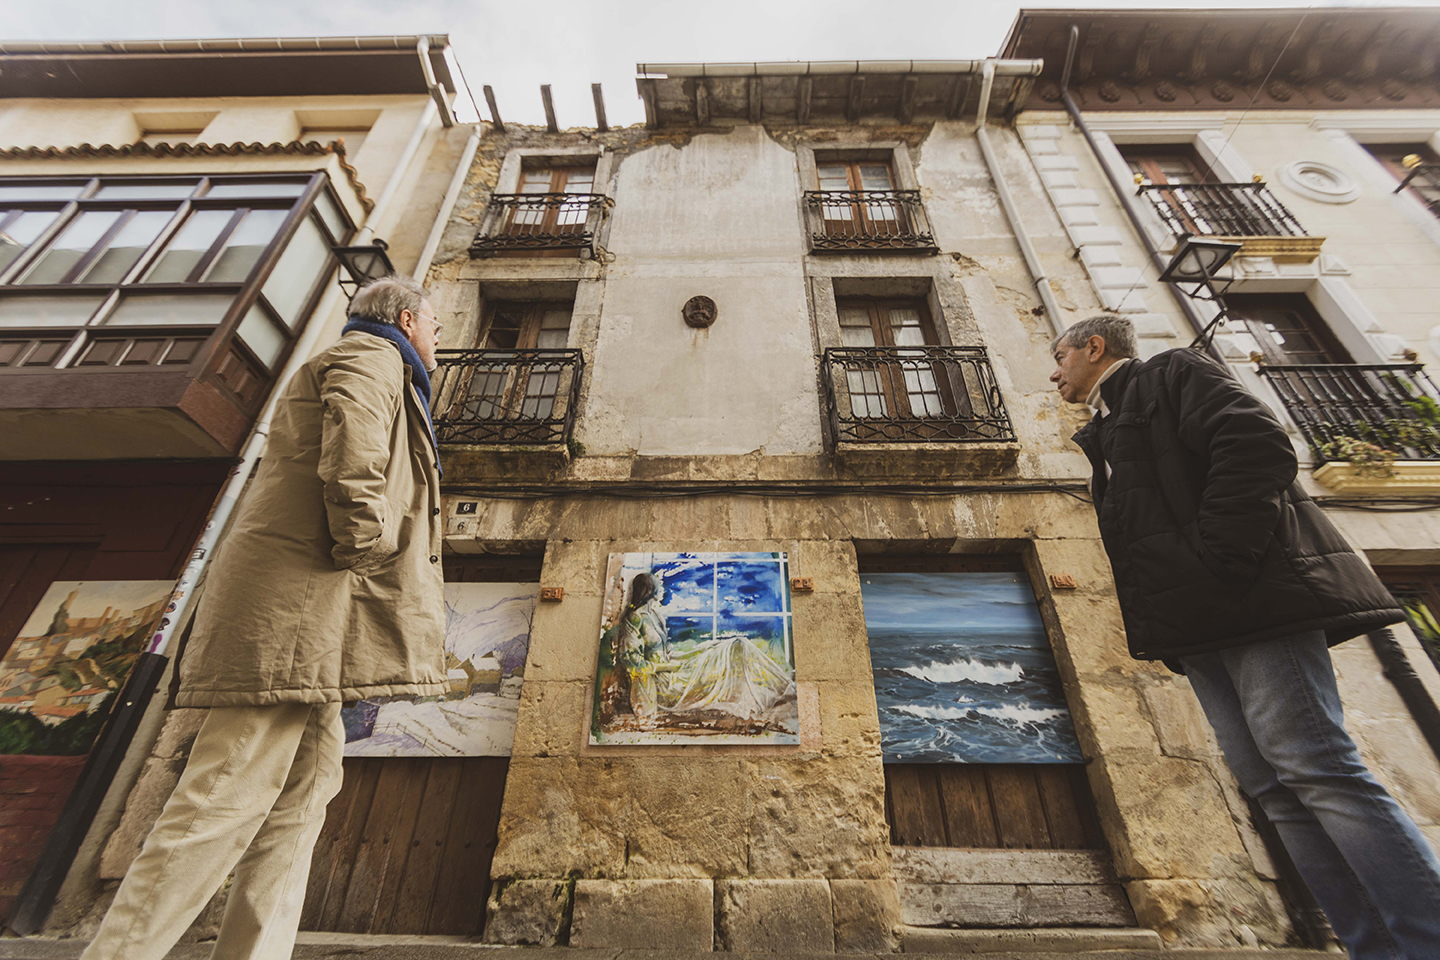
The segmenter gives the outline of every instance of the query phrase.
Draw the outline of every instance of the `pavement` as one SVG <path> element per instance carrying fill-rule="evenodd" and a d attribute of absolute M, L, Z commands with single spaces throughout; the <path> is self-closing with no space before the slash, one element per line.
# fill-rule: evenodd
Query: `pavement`
<path fill-rule="evenodd" d="M 492 946 L 471 942 L 463 938 L 445 937 L 302 934 L 293 955 L 294 960 L 326 960 L 330 958 L 377 960 L 842 960 L 893 960 L 894 954 L 847 954 L 723 953 L 692 951 L 594 950 Z M 963 952 L 973 960 L 1217 960 L 1321 960 L 1332 955 L 1309 950 L 1272 950 L 1250 949 L 1220 950 L 1120 950 L 1093 951 L 997 952 Z M 83 941 L 29 938 L 0 939 L 0 960 L 75 960 L 86 945 Z M 211 943 L 179 945 L 167 955 L 167 960 L 209 960 Z"/>

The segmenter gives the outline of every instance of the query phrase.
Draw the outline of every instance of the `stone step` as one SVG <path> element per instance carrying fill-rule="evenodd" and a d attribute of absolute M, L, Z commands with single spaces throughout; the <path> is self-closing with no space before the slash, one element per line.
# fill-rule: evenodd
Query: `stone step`
<path fill-rule="evenodd" d="M 902 950 L 907 953 L 934 953 L 979 955 L 1001 953 L 1043 954 L 1052 953 L 1072 954 L 1099 951 L 1160 951 L 1164 945 L 1154 930 L 1138 928 L 1092 928 L 1070 927 L 1027 929 L 953 929 L 906 926 L 902 938 Z"/>
<path fill-rule="evenodd" d="M 984 931 L 911 928 L 906 931 L 905 951 L 966 954 L 978 960 L 1069 960 L 1081 956 L 1094 956 L 1096 960 L 1323 960 L 1325 954 L 1299 950 L 1158 950 L 1158 940 L 1134 936 L 1126 943 L 1116 940 L 1103 947 L 1096 935 L 1111 937 L 1123 933 L 1155 935 L 1149 931 L 1102 931 L 1071 929 Z M 342 956 L 345 960 L 823 960 L 836 954 L 750 953 L 739 954 L 698 951 L 494 947 L 451 937 L 395 936 L 370 936 L 350 934 L 301 934 L 293 960 L 325 960 Z M 25 938 L 0 938 L 0 960 L 76 960 L 86 945 L 84 941 Z M 208 960 L 214 946 L 209 943 L 179 945 L 167 955 L 167 960 Z M 877 959 L 886 955 L 854 954 L 838 956 Z M 959 949 L 966 937 L 975 949 Z M 1029 936 L 1032 950 L 1022 940 Z M 917 950 L 921 942 L 932 946 Z"/>

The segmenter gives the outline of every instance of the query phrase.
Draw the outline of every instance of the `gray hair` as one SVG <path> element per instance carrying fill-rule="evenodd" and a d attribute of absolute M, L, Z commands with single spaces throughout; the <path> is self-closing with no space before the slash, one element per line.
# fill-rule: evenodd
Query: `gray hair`
<path fill-rule="evenodd" d="M 1106 353 L 1117 358 L 1134 358 L 1138 356 L 1134 327 L 1130 319 L 1110 314 L 1100 314 L 1078 321 L 1053 340 L 1051 344 L 1052 353 L 1063 342 L 1075 350 L 1084 346 L 1092 336 L 1100 336 L 1106 344 Z"/>
<path fill-rule="evenodd" d="M 348 314 L 361 317 L 398 327 L 401 312 L 407 310 L 418 315 L 422 304 L 428 300 L 429 294 L 423 285 L 411 278 L 391 274 L 369 282 L 356 293 L 349 306 Z"/>

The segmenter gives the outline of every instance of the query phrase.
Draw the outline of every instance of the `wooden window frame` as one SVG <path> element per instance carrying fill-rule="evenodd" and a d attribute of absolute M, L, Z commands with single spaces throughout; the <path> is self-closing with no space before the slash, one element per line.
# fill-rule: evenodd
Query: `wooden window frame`
<path fill-rule="evenodd" d="M 1136 166 L 1140 167 L 1139 173 L 1153 184 L 1170 184 L 1169 180 L 1158 166 L 1158 161 L 1165 159 L 1181 160 L 1189 166 L 1197 184 L 1220 182 L 1212 166 L 1205 163 L 1192 142 L 1159 144 L 1139 143 L 1116 144 L 1117 149 L 1134 175 Z"/>
<path fill-rule="evenodd" d="M 1393 591 L 1404 589 L 1404 593 L 1413 593 L 1425 604 L 1432 616 L 1440 620 L 1440 566 L 1376 566 L 1376 572 L 1384 584 Z M 1418 631 L 1414 631 L 1421 644 L 1437 667 L 1440 668 L 1440 648 L 1427 641 Z"/>
<path fill-rule="evenodd" d="M 575 224 L 570 232 L 579 235 L 574 245 L 564 245 L 565 233 L 554 233 L 558 246 L 552 247 L 510 248 L 498 241 L 511 229 L 513 210 L 493 202 L 489 204 L 471 249 L 471 256 L 510 258 L 587 258 L 593 255 L 595 244 L 602 243 L 601 233 L 609 203 L 607 198 L 604 203 L 592 203 L 582 224 Z M 536 169 L 565 170 L 591 167 L 593 179 L 591 194 L 598 197 L 608 197 L 607 185 L 612 169 L 613 153 L 597 146 L 578 148 L 518 148 L 508 152 L 501 166 L 494 193 L 502 196 L 520 193 L 525 173 Z M 548 211 L 540 228 L 555 227 L 559 217 L 559 210 Z M 556 189 L 552 173 L 552 190 Z"/>
<path fill-rule="evenodd" d="M 897 308 L 914 309 L 918 313 L 925 346 L 942 346 L 927 297 L 875 297 L 847 296 L 836 298 L 836 316 L 838 325 L 840 313 L 847 308 L 863 308 L 868 310 L 876 348 L 895 349 L 900 357 L 907 346 L 893 343 L 893 324 L 886 322 L 890 311 Z M 896 389 L 896 384 L 904 382 L 904 370 L 897 364 L 887 364 L 882 360 L 875 364 L 877 378 L 884 385 L 881 395 L 886 410 L 880 420 L 925 420 L 932 415 L 913 412 L 911 397 L 917 395 L 914 391 Z M 937 363 L 932 366 L 932 375 L 944 417 L 966 415 L 972 411 L 968 390 L 951 383 L 945 365 Z M 921 391 L 918 395 L 926 395 L 929 391 Z"/>
<path fill-rule="evenodd" d="M 569 310 L 573 322 L 573 302 L 561 299 L 539 299 L 533 300 L 487 299 L 484 306 L 482 321 L 476 344 L 477 349 L 510 350 L 537 349 L 538 336 L 545 313 L 558 309 Z M 493 329 L 495 315 L 500 309 L 513 307 L 523 303 L 525 316 L 515 347 L 493 347 L 486 344 Z"/>
<path fill-rule="evenodd" d="M 51 327 L 0 326 L 0 339 L 13 343 L 27 338 L 39 344 L 65 339 L 66 344 L 49 363 L 19 362 L 0 368 L 0 376 L 104 376 L 119 372 L 176 372 L 213 384 L 247 416 L 256 412 L 289 357 L 339 260 L 331 253 L 303 298 L 293 330 L 263 296 L 262 288 L 307 218 L 332 249 L 350 240 L 355 227 L 322 171 L 256 174 L 59 177 L 2 177 L 0 185 L 85 184 L 78 197 L 64 201 L 1 200 L 10 210 L 56 210 L 60 215 L 0 276 L 0 296 L 40 297 L 91 294 L 100 303 L 83 324 Z M 171 220 L 117 283 L 69 283 L 99 257 L 129 217 L 120 217 L 56 284 L 17 284 L 77 216 L 89 210 L 174 211 Z M 146 295 L 231 296 L 231 301 L 217 324 L 137 325 L 107 326 L 106 319 L 124 297 Z M 194 212 L 216 209 L 233 211 L 230 219 L 182 282 L 146 283 L 143 278 Z M 288 212 L 243 282 L 201 281 L 249 210 L 283 209 Z M 269 366 L 238 336 L 238 328 L 256 304 L 285 344 Z M 148 365 L 80 362 L 92 344 L 114 340 L 127 341 L 116 356 L 128 357 L 139 341 L 166 340 Z M 194 184 L 187 197 L 101 200 L 95 196 L 104 185 Z M 293 182 L 302 188 L 291 197 L 208 196 L 211 187 L 230 184 Z M 345 236 L 335 236 L 315 204 L 323 193 L 345 220 Z M 181 364 L 166 362 L 177 344 L 198 342 Z M 36 347 L 26 347 L 21 353 L 33 357 Z"/>
<path fill-rule="evenodd" d="M 1242 323 L 1261 348 L 1266 364 L 1279 365 L 1302 363 L 1270 349 L 1269 334 L 1264 332 L 1256 333 L 1255 326 L 1262 322 L 1245 316 L 1247 306 L 1266 306 L 1257 301 L 1271 301 L 1274 305 L 1271 309 L 1290 309 L 1301 315 L 1307 332 L 1318 342 L 1329 358 L 1318 362 L 1329 364 L 1348 364 L 1356 361 L 1305 294 L 1231 294 L 1226 298 L 1231 318 Z"/>

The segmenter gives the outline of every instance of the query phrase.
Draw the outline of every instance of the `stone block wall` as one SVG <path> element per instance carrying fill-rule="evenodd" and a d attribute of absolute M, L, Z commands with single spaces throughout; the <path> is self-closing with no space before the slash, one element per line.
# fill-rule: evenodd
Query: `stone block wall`
<path fill-rule="evenodd" d="M 494 866 L 487 936 L 490 942 L 628 948 L 653 909 L 666 911 L 665 947 L 812 952 L 894 950 L 901 932 L 885 814 L 879 727 L 859 584 L 857 544 L 906 552 L 1017 552 L 1026 558 L 1089 765 L 1089 780 L 1115 864 L 1141 925 L 1158 931 L 1170 945 L 1221 946 L 1286 942 L 1291 935 L 1270 864 L 1185 680 L 1128 657 L 1108 564 L 1088 504 L 1057 493 L 994 493 L 930 497 L 698 497 L 676 502 L 584 497 L 533 502 L 483 501 L 452 548 L 473 552 L 478 541 L 494 549 L 517 535 L 548 538 L 541 584 L 565 587 L 565 600 L 537 609 Z M 675 550 L 785 550 L 794 575 L 813 578 L 816 592 L 793 597 L 802 740 L 798 746 L 590 746 L 588 734 L 606 562 L 609 553 Z M 1052 572 L 1075 576 L 1077 590 L 1050 590 Z"/>

